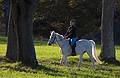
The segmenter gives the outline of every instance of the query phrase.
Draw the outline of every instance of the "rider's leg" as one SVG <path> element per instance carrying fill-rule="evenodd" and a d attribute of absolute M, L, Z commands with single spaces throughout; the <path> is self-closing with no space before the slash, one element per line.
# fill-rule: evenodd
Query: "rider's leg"
<path fill-rule="evenodd" d="M 72 54 L 73 56 L 76 55 L 75 50 L 75 46 L 74 45 L 70 47 L 72 47 Z"/>
<path fill-rule="evenodd" d="M 75 50 L 76 43 L 74 43 L 74 38 L 73 38 L 69 40 L 69 44 L 70 44 L 72 50 L 71 55 L 74 56 L 76 55 Z"/>

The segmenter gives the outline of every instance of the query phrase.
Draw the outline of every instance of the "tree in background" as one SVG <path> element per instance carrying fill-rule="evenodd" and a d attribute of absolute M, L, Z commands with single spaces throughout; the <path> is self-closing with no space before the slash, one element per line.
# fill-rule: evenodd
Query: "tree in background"
<path fill-rule="evenodd" d="M 114 5 L 114 0 L 102 0 L 102 12 L 101 27 L 101 48 L 102 46 L 101 50 L 101 54 L 100 55 L 103 61 L 104 59 L 105 62 L 109 62 L 110 63 L 115 61 L 116 60 L 115 55 L 114 39 L 113 36 L 113 28 L 114 14 L 114 8 L 115 10 Z"/>
<path fill-rule="evenodd" d="M 2 6 L 3 0 L 0 0 L 0 18 L 3 14 L 2 10 L 3 10 Z"/>
<path fill-rule="evenodd" d="M 24 64 L 28 65 L 32 67 L 36 67 L 38 63 L 37 63 L 35 51 L 33 42 L 32 37 L 33 28 L 32 21 L 32 17 L 34 9 L 35 0 L 11 0 L 10 3 L 10 13 L 9 26 L 8 39 L 8 43 L 6 57 L 11 60 L 14 61 L 20 61 Z"/>
<path fill-rule="evenodd" d="M 5 26 L 6 29 L 5 30 L 5 34 L 7 37 L 8 27 L 8 22 L 9 16 L 10 4 L 10 0 L 3 0 L 3 9 L 5 21 L 6 28 Z"/>

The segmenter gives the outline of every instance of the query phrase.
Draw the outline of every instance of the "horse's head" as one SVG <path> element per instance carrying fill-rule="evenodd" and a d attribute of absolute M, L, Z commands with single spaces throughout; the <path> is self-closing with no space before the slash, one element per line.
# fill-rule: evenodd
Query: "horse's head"
<path fill-rule="evenodd" d="M 50 37 L 48 41 L 48 45 L 50 45 L 54 43 L 55 41 L 56 36 L 54 31 L 52 31 Z"/>

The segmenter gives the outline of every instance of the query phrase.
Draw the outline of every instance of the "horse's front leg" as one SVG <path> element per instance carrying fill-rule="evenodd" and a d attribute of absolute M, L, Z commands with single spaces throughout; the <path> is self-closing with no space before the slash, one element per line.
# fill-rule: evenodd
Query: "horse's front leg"
<path fill-rule="evenodd" d="M 64 64 L 66 67 L 67 65 L 67 56 L 63 56 Z"/>
<path fill-rule="evenodd" d="M 62 55 L 62 57 L 60 61 L 60 65 L 64 65 L 63 64 L 66 66 L 67 66 L 67 55 L 64 54 L 68 51 L 65 50 L 67 49 L 61 49 Z M 65 53 L 64 53 L 64 52 L 65 52 Z"/>
<path fill-rule="evenodd" d="M 60 61 L 60 65 L 63 65 L 64 60 L 63 62 L 63 55 Z"/>
<path fill-rule="evenodd" d="M 63 63 L 66 67 L 67 65 L 67 56 L 62 56 L 61 60 L 60 61 L 60 65 L 63 65 Z"/>

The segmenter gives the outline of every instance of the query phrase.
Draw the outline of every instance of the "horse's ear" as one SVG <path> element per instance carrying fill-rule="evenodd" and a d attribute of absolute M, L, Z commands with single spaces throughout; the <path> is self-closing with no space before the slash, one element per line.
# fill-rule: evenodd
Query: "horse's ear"
<path fill-rule="evenodd" d="M 55 31 L 50 31 L 50 33 L 55 33 Z"/>
<path fill-rule="evenodd" d="M 55 31 L 51 31 L 51 33 L 55 33 Z"/>
<path fill-rule="evenodd" d="M 54 33 L 55 33 L 55 31 L 51 31 Z"/>

